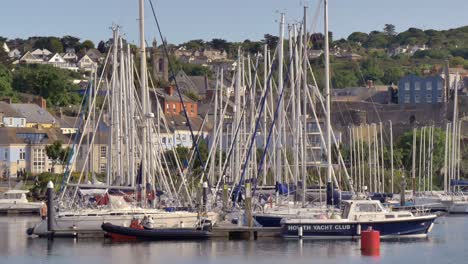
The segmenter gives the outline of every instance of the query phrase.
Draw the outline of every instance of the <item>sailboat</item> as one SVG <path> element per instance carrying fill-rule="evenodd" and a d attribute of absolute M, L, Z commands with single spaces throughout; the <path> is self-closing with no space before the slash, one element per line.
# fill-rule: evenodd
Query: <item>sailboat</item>
<path fill-rule="evenodd" d="M 102 83 L 106 83 L 104 101 L 110 116 L 110 128 L 107 161 L 107 166 L 105 183 L 98 182 L 91 171 L 82 170 L 77 183 L 72 183 L 71 170 L 74 166 L 78 154 L 70 155 L 70 165 L 65 174 L 59 198 L 58 210 L 55 214 L 53 230 L 47 230 L 47 219 L 28 229 L 28 234 L 46 236 L 53 232 L 62 235 L 72 235 L 84 231 L 88 232 L 101 231 L 101 226 L 104 222 L 120 226 L 129 226 L 134 219 L 141 219 L 146 216 L 154 219 L 154 227 L 169 228 L 196 227 L 202 217 L 216 224 L 218 214 L 214 212 L 175 211 L 170 204 L 180 204 L 176 188 L 170 177 L 166 177 L 160 157 L 156 151 L 162 149 L 159 141 L 154 142 L 153 136 L 158 130 L 152 121 L 155 115 L 151 112 L 147 76 L 146 60 L 140 60 L 140 72 L 139 76 L 140 86 L 140 97 L 137 96 L 134 86 L 133 63 L 129 45 L 124 46 L 122 39 L 118 34 L 118 29 L 114 28 L 114 42 L 104 68 L 110 60 L 113 67 L 110 81 L 95 80 L 88 89 L 87 99 L 89 108 L 85 112 L 83 131 L 91 132 L 75 141 L 73 149 L 80 149 L 86 139 L 87 151 L 84 168 L 88 167 L 93 161 L 93 146 L 105 107 L 96 112 L 97 99 L 100 92 L 99 87 Z M 158 183 L 166 189 L 168 197 L 167 208 L 156 208 L 155 196 L 156 192 L 155 179 L 158 175 Z M 144 0 L 139 1 L 140 28 L 140 48 L 141 58 L 146 58 L 146 50 L 144 32 Z M 192 199 L 183 180 L 182 185 L 187 192 L 186 198 L 191 205 Z M 91 173 L 91 180 L 86 180 Z M 112 190 L 118 195 L 111 195 Z M 102 198 L 97 202 L 97 195 Z M 161 111 L 160 105 L 156 111 Z"/>

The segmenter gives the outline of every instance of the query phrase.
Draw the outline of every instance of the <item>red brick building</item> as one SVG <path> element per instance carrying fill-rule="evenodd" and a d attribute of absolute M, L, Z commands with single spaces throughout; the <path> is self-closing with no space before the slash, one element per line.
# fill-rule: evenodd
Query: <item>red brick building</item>
<path fill-rule="evenodd" d="M 175 87 L 169 86 L 163 89 L 157 89 L 156 92 L 158 96 L 158 100 L 163 108 L 164 114 L 183 115 L 183 108 L 178 94 Z M 198 106 L 197 102 L 191 99 L 184 95 L 182 95 L 183 102 L 184 102 L 187 113 L 189 117 L 198 117 Z"/>

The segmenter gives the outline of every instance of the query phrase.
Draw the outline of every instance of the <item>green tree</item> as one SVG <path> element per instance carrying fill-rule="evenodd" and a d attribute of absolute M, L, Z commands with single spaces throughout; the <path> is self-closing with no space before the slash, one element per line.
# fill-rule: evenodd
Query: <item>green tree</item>
<path fill-rule="evenodd" d="M 364 43 L 368 40 L 369 36 L 367 33 L 359 32 L 355 32 L 351 34 L 350 34 L 347 39 L 349 41 L 355 42 Z"/>
<path fill-rule="evenodd" d="M 383 31 L 384 31 L 386 35 L 391 36 L 392 36 L 396 35 L 395 26 L 392 24 L 385 24 L 384 27 Z"/>
<path fill-rule="evenodd" d="M 14 95 L 14 93 L 11 85 L 12 81 L 12 74 L 8 68 L 1 64 L 0 65 L 0 96 L 3 97 L 7 96 L 10 97 Z"/>
<path fill-rule="evenodd" d="M 90 40 L 85 40 L 81 45 L 82 48 L 86 50 L 94 49 L 95 47 L 94 43 Z"/>
<path fill-rule="evenodd" d="M 16 67 L 13 76 L 12 88 L 16 91 L 42 96 L 49 101 L 52 105 L 59 106 L 67 106 L 79 103 L 80 101 L 80 97 L 75 91 L 78 87 L 72 83 L 73 77 L 72 78 L 73 73 L 67 70 L 54 67 L 50 65 L 21 65 Z"/>
<path fill-rule="evenodd" d="M 269 49 L 273 49 L 276 48 L 277 44 L 279 40 L 279 37 L 268 34 L 265 34 L 262 42 L 267 45 Z"/>
<path fill-rule="evenodd" d="M 54 173 L 55 171 L 55 166 L 58 164 L 63 164 L 68 161 L 68 156 L 70 149 L 71 148 L 63 148 L 62 143 L 62 141 L 58 140 L 53 142 L 53 144 L 46 146 L 45 151 L 46 149 L 46 154 L 48 158 L 52 160 L 52 167 Z"/>
<path fill-rule="evenodd" d="M 56 37 L 40 37 L 35 41 L 34 46 L 34 48 L 46 49 L 52 52 L 53 53 L 59 53 L 63 52 L 63 45 L 60 39 Z"/>
<path fill-rule="evenodd" d="M 229 43 L 224 39 L 219 39 L 215 38 L 208 42 L 209 46 L 213 48 L 214 49 L 226 51 L 228 51 L 229 47 Z"/>

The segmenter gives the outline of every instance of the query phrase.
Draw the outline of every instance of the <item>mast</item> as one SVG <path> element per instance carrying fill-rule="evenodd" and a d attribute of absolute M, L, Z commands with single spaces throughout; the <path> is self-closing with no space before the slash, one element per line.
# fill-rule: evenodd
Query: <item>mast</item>
<path fill-rule="evenodd" d="M 392 122 L 393 121 L 389 120 L 390 130 L 390 155 L 391 179 L 391 192 L 393 195 L 394 191 L 394 176 L 393 159 L 393 135 Z"/>
<path fill-rule="evenodd" d="M 146 203 L 146 187 L 147 165 L 147 158 L 146 154 L 147 150 L 147 122 L 148 124 L 147 115 L 147 91 L 146 68 L 146 48 L 145 44 L 144 21 L 144 0 L 139 0 L 139 20 L 140 42 L 140 88 L 143 117 L 142 127 L 141 134 L 142 134 L 141 141 L 141 176 L 142 180 L 141 189 L 141 204 L 143 207 Z"/>
<path fill-rule="evenodd" d="M 284 145 L 283 138 L 284 138 L 283 131 L 284 105 L 283 100 L 280 100 L 278 107 L 279 108 L 278 119 L 277 134 L 278 132 L 278 141 L 279 145 L 278 146 L 279 152 L 276 157 L 276 165 L 277 181 L 282 184 L 283 178 L 283 160 L 282 149 Z M 284 13 L 282 13 L 280 21 L 278 49 L 278 82 L 277 87 L 278 95 L 283 89 L 283 54 L 284 32 Z"/>
<path fill-rule="evenodd" d="M 330 82 L 330 67 L 329 52 L 328 19 L 328 0 L 324 0 L 324 31 L 325 39 L 324 43 L 325 45 L 324 49 L 325 57 L 325 83 L 326 105 L 326 132 L 327 166 L 327 205 L 332 205 L 333 203 L 332 175 L 332 167 L 331 144 L 332 144 L 331 137 L 331 105 Z"/>
<path fill-rule="evenodd" d="M 302 177 L 302 205 L 305 206 L 306 200 L 306 194 L 307 184 L 306 180 L 307 174 L 307 139 L 307 100 L 306 98 L 308 86 L 307 83 L 307 67 L 308 63 L 307 50 L 308 37 L 306 23 L 307 25 L 307 8 L 308 7 L 304 6 L 304 13 L 302 29 L 302 42 L 300 42 L 300 50 L 302 50 L 302 57 L 301 55 L 302 63 L 302 77 L 303 97 L 302 114 L 300 108 L 300 104 L 297 105 L 298 109 L 298 116 L 302 116 L 302 134 L 299 134 L 302 145 L 301 151 L 302 171 L 301 169 Z M 298 130 L 301 130 L 300 121 Z M 297 91 L 300 91 L 299 87 Z"/>

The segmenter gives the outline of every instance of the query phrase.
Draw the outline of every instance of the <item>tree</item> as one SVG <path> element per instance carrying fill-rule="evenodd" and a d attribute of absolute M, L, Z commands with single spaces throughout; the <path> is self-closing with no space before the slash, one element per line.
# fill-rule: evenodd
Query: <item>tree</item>
<path fill-rule="evenodd" d="M 269 49 L 273 49 L 276 48 L 277 45 L 279 40 L 279 37 L 268 34 L 265 34 L 262 42 L 267 45 Z"/>
<path fill-rule="evenodd" d="M 12 86 L 15 91 L 39 95 L 48 100 L 52 105 L 59 106 L 67 106 L 79 103 L 80 99 L 79 95 L 75 92 L 77 86 L 71 82 L 74 78 L 72 76 L 73 72 L 48 65 L 22 65 L 16 67 L 13 76 Z"/>
<path fill-rule="evenodd" d="M 458 57 L 454 57 L 450 59 L 450 65 L 453 66 L 464 66 L 465 62 L 464 58 L 462 57 L 456 56 Z"/>
<path fill-rule="evenodd" d="M 98 49 L 102 54 L 103 52 L 103 54 L 107 52 L 107 48 L 105 42 L 101 40 L 98 44 L 97 50 Z"/>
<path fill-rule="evenodd" d="M 390 36 L 391 37 L 395 35 L 396 35 L 395 28 L 396 27 L 392 24 L 385 24 L 383 29 L 386 35 Z"/>
<path fill-rule="evenodd" d="M 80 44 L 79 41 L 80 39 L 77 37 L 72 36 L 68 35 L 67 35 L 61 38 L 61 40 L 62 44 L 64 48 L 72 48 L 76 50 L 78 49 Z"/>
<path fill-rule="evenodd" d="M 82 48 L 86 50 L 94 49 L 95 47 L 94 43 L 90 40 L 85 40 L 81 45 Z"/>
<path fill-rule="evenodd" d="M 367 33 L 359 32 L 355 32 L 351 34 L 350 34 L 347 39 L 348 41 L 361 43 L 362 44 L 366 42 L 368 40 L 369 36 Z"/>
<path fill-rule="evenodd" d="M 0 64 L 0 96 L 13 96 L 13 91 L 11 85 L 12 79 L 12 75 L 10 71 L 4 65 Z"/>
<path fill-rule="evenodd" d="M 189 50 L 199 50 L 205 47 L 205 42 L 201 39 L 197 39 L 195 40 L 191 40 L 187 42 L 182 44 L 182 46 L 184 46 Z"/>
<path fill-rule="evenodd" d="M 70 149 L 71 148 L 63 148 L 62 144 L 63 143 L 59 140 L 53 142 L 53 144 L 46 146 L 45 151 L 46 149 L 46 154 L 48 158 L 52 160 L 52 169 L 54 173 L 55 171 L 55 166 L 58 164 L 63 164 L 68 160 L 68 156 Z"/>
<path fill-rule="evenodd" d="M 63 52 L 63 45 L 60 39 L 56 37 L 38 37 L 36 41 L 35 40 L 33 48 L 46 49 L 54 53 L 59 53 Z"/>
<path fill-rule="evenodd" d="M 229 49 L 229 44 L 226 40 L 222 39 L 213 38 L 209 43 L 208 41 L 208 43 L 211 48 L 219 50 L 226 51 Z"/>

